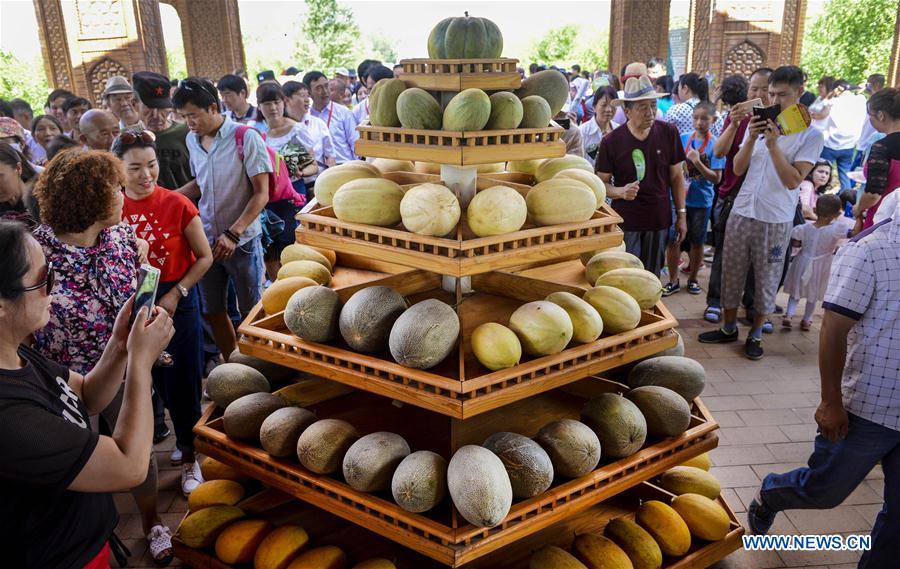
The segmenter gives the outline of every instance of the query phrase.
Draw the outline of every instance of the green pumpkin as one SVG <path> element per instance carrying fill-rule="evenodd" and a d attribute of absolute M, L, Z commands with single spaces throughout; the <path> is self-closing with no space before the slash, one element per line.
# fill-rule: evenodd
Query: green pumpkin
<path fill-rule="evenodd" d="M 429 57 L 433 59 L 492 59 L 501 57 L 503 45 L 503 38 L 497 25 L 486 18 L 469 17 L 467 11 L 465 17 L 453 17 L 444 19 L 433 28 L 428 39 L 428 49 Z"/>

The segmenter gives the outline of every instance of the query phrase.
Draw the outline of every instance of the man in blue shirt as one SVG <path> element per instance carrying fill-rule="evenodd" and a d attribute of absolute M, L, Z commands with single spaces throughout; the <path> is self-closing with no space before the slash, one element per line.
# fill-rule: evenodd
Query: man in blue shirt
<path fill-rule="evenodd" d="M 714 186 L 720 181 L 725 165 L 725 158 L 716 158 L 713 149 L 716 139 L 710 130 L 716 116 L 715 106 L 706 100 L 695 105 L 692 116 L 694 132 L 681 134 L 681 141 L 686 153 L 685 174 L 689 187 L 686 200 L 687 218 L 687 234 L 684 243 L 689 246 L 689 275 L 687 285 L 688 292 L 695 295 L 701 293 L 702 289 L 697 279 L 699 269 L 703 259 L 703 252 L 715 191 Z M 669 281 L 664 288 L 664 296 L 668 296 L 680 290 L 680 283 L 678 277 L 678 267 L 681 256 L 681 245 L 673 241 L 668 244 L 666 253 L 669 276 Z"/>

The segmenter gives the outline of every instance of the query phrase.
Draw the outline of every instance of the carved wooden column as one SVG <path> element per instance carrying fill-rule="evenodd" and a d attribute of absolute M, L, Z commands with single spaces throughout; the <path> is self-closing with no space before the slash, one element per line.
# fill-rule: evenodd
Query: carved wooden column
<path fill-rule="evenodd" d="M 900 87 L 900 2 L 898 2 L 898 15 L 895 27 L 894 41 L 889 66 L 889 72 L 886 83 L 890 86 L 896 87 Z"/>
<path fill-rule="evenodd" d="M 237 0 L 162 0 L 174 6 L 180 18 L 184 43 L 187 70 L 190 75 L 205 77 L 214 80 L 239 68 L 244 69 L 246 64 L 241 34 L 239 14 Z"/>
<path fill-rule="evenodd" d="M 636 61 L 645 62 L 652 57 L 666 58 L 668 51 L 668 36 L 670 5 L 670 0 L 612 0 L 611 15 L 611 27 L 609 53 L 610 67 L 615 74 L 619 74 L 623 66 Z"/>

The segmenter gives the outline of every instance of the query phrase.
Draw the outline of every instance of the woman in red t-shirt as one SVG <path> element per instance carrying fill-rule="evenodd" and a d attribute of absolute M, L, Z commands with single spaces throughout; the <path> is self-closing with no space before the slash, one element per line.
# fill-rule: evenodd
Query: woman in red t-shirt
<path fill-rule="evenodd" d="M 126 176 L 123 220 L 134 228 L 137 237 L 149 242 L 148 263 L 162 271 L 156 303 L 172 315 L 176 332 L 167 350 L 172 356 L 173 365 L 169 367 L 154 367 L 154 383 L 170 413 L 176 436 L 176 449 L 172 454 L 172 463 L 182 465 L 182 491 L 186 496 L 203 481 L 195 458 L 192 427 L 200 418 L 200 401 L 202 392 L 203 344 L 198 296 L 194 287 L 212 264 L 212 253 L 195 205 L 183 195 L 157 185 L 159 169 L 155 145 L 155 137 L 151 131 L 126 132 L 118 136 L 111 149 L 123 161 Z"/>

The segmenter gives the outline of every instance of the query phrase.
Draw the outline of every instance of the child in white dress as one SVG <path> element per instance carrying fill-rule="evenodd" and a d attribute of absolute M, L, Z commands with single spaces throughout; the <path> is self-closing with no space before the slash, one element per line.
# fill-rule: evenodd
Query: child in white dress
<path fill-rule="evenodd" d="M 789 296 L 789 301 L 782 323 L 784 328 L 792 328 L 792 318 L 795 313 L 801 298 L 806 299 L 803 318 L 800 325 L 801 330 L 808 331 L 811 326 L 812 316 L 818 304 L 824 297 L 829 278 L 834 253 L 840 240 L 846 238 L 850 229 L 842 216 L 840 199 L 834 195 L 824 195 L 819 197 L 815 205 L 816 220 L 794 227 L 791 234 L 791 246 L 800 248 L 800 252 L 791 262 L 784 284 L 783 289 Z"/>

